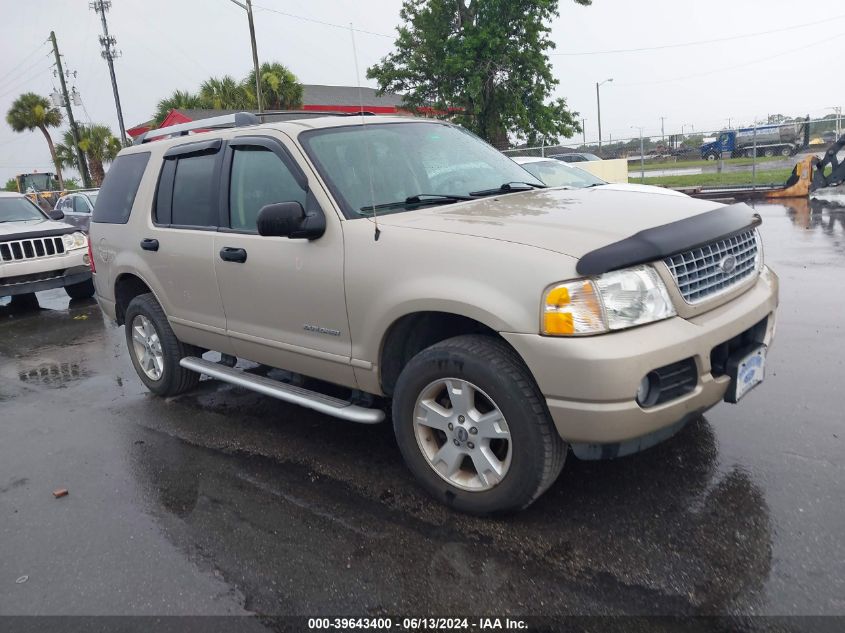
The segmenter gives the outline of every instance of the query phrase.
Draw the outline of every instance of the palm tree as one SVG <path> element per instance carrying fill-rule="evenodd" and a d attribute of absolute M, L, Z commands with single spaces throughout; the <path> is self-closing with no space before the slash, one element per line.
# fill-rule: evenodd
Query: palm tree
<path fill-rule="evenodd" d="M 204 106 L 213 109 L 239 109 L 251 107 L 249 96 L 240 83 L 230 76 L 226 75 L 219 78 L 211 77 L 200 86 L 199 97 L 204 102 Z"/>
<path fill-rule="evenodd" d="M 297 109 L 302 106 L 303 88 L 294 74 L 280 63 L 262 63 L 259 69 L 261 80 L 262 100 L 265 109 L 272 110 Z M 257 103 L 255 96 L 255 71 L 253 70 L 243 82 L 243 89 L 249 96 L 250 100 L 253 104 Z"/>
<path fill-rule="evenodd" d="M 153 120 L 156 127 L 162 123 L 172 109 L 183 109 L 200 108 L 204 107 L 203 101 L 198 94 L 194 94 L 187 91 L 176 90 L 173 94 L 166 98 L 159 101 Z"/>
<path fill-rule="evenodd" d="M 79 147 L 85 155 L 92 180 L 97 187 L 101 186 L 105 173 L 104 164 L 112 162 L 122 147 L 120 140 L 114 136 L 110 128 L 104 125 L 94 124 L 89 126 L 79 125 L 78 129 L 80 142 Z M 71 131 L 66 131 L 63 136 L 63 142 L 56 146 L 57 159 L 62 166 L 69 166 L 79 169 L 76 153 L 74 149 L 74 140 Z"/>
<path fill-rule="evenodd" d="M 48 131 L 47 127 L 58 127 L 62 120 L 62 115 L 59 109 L 51 106 L 47 99 L 32 92 L 20 95 L 13 103 L 6 115 L 6 120 L 13 130 L 17 132 L 40 130 L 47 141 L 55 168 L 60 190 L 64 188 L 61 168 L 52 139 Z"/>

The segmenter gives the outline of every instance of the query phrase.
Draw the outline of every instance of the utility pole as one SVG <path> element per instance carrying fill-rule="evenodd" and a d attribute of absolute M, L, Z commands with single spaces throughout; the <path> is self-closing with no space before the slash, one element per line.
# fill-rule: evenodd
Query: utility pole
<path fill-rule="evenodd" d="M 246 0 L 246 5 L 238 0 L 229 0 L 247 12 L 248 22 L 250 34 L 253 61 L 255 77 L 255 83 L 258 113 L 263 112 L 261 87 L 259 66 L 255 33 L 251 0 Z"/>
<path fill-rule="evenodd" d="M 101 55 L 107 62 L 109 69 L 117 115 L 121 140 L 124 145 L 128 144 L 123 117 L 119 94 L 113 62 L 115 57 L 120 56 L 120 52 L 115 49 L 116 39 L 109 35 L 107 23 L 106 14 L 112 4 L 110 0 L 97 0 L 89 3 L 89 8 L 93 9 L 100 14 L 103 33 L 99 40 L 103 48 Z"/>
<path fill-rule="evenodd" d="M 582 117 L 582 134 L 583 144 L 586 148 L 586 130 L 585 125 L 586 119 Z"/>
<path fill-rule="evenodd" d="M 644 180 L 644 152 L 643 127 L 633 126 L 632 125 L 632 129 L 638 129 L 639 133 L 640 143 L 640 152 L 641 174 L 641 179 Z"/>
<path fill-rule="evenodd" d="M 665 137 L 664 124 L 666 117 L 662 116 L 660 117 L 659 117 L 661 121 L 661 142 L 665 144 Z"/>
<path fill-rule="evenodd" d="M 600 82 L 596 82 L 597 108 L 597 114 L 598 136 L 598 142 L 599 154 L 601 154 L 602 143 L 601 120 L 600 97 L 600 86 L 605 83 L 614 81 L 610 78 Z"/>
<path fill-rule="evenodd" d="M 84 154 L 80 148 L 80 141 L 78 129 L 73 114 L 71 104 L 66 85 L 65 77 L 57 43 L 55 32 L 51 30 L 50 35 L 56 62 L 58 75 L 65 106 L 67 110 L 68 118 L 74 142 L 80 174 L 85 188 L 91 188 L 91 183 Z"/>

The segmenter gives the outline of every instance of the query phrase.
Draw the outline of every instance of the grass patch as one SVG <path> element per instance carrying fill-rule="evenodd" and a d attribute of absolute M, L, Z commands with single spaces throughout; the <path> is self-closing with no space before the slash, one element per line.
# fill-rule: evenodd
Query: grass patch
<path fill-rule="evenodd" d="M 667 176 L 642 178 L 629 176 L 630 183 L 657 185 L 671 187 L 718 186 L 741 185 L 752 185 L 752 171 L 741 171 L 739 172 L 708 173 L 674 176 Z M 758 170 L 756 176 L 756 185 L 783 185 L 791 174 L 791 168 L 771 170 Z"/>
<path fill-rule="evenodd" d="M 694 160 L 679 160 L 668 159 L 651 162 L 646 161 L 644 168 L 646 171 L 654 169 L 667 169 L 695 167 L 714 167 L 718 165 L 718 161 L 710 161 L 698 159 Z M 741 157 L 741 158 L 724 159 L 724 165 L 748 166 L 749 167 L 755 162 L 750 158 Z M 758 164 L 780 160 L 788 160 L 792 157 L 774 156 L 776 157 L 757 157 L 756 162 Z M 629 161 L 629 171 L 640 170 L 640 164 L 638 160 Z"/>

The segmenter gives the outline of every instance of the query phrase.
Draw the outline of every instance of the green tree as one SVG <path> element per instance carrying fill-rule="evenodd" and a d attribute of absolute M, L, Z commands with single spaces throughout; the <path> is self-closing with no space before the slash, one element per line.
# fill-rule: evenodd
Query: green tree
<path fill-rule="evenodd" d="M 252 107 L 250 95 L 244 88 L 244 84 L 240 83 L 231 76 L 226 75 L 219 78 L 212 77 L 203 82 L 198 95 L 204 107 L 215 109 L 239 109 Z"/>
<path fill-rule="evenodd" d="M 47 142 L 56 171 L 59 187 L 63 188 L 63 180 L 60 165 L 58 161 L 53 141 L 48 131 L 48 127 L 57 127 L 61 124 L 62 116 L 59 109 L 51 106 L 46 98 L 34 93 L 26 93 L 19 96 L 13 103 L 7 113 L 6 119 L 11 128 L 16 132 L 33 131 L 37 128 L 42 132 Z"/>
<path fill-rule="evenodd" d="M 531 145 L 556 143 L 560 137 L 568 138 L 580 130 L 577 112 L 569 112 L 564 98 L 552 99 L 551 94 L 558 81 L 553 77 L 547 51 L 555 47 L 548 24 L 558 13 L 558 0 L 404 0 L 400 14 L 403 24 L 398 29 L 395 50 L 366 71 L 368 78 L 377 80 L 381 92 L 389 91 L 403 94 L 408 108 L 431 107 L 439 111 L 453 113 L 453 118 L 499 148 L 507 147 L 509 134 Z M 592 0 L 575 0 L 578 4 L 589 5 Z"/>
<path fill-rule="evenodd" d="M 15 178 L 9 178 L 6 182 L 3 190 L 9 192 L 17 192 L 17 182 Z"/>
<path fill-rule="evenodd" d="M 277 62 L 260 64 L 259 70 L 261 79 L 262 102 L 264 110 L 285 110 L 302 108 L 303 87 L 294 74 L 283 65 Z M 249 98 L 251 105 L 257 105 L 257 100 L 255 94 L 255 71 L 253 70 L 243 82 L 242 86 Z"/>
<path fill-rule="evenodd" d="M 206 107 L 201 97 L 197 94 L 186 91 L 176 90 L 169 96 L 159 101 L 153 119 L 155 126 L 160 125 L 167 116 L 170 111 L 174 109 L 190 109 Z"/>
<path fill-rule="evenodd" d="M 122 147 L 120 140 L 114 136 L 110 128 L 104 125 L 94 124 L 89 126 L 83 125 L 78 125 L 79 136 L 80 140 L 79 145 L 87 160 L 90 176 L 95 186 L 99 187 L 102 183 L 105 173 L 104 164 L 112 162 Z M 74 140 L 71 131 L 66 131 L 63 136 L 63 142 L 56 146 L 57 158 L 62 165 L 73 167 L 79 170 L 76 153 L 74 149 Z"/>

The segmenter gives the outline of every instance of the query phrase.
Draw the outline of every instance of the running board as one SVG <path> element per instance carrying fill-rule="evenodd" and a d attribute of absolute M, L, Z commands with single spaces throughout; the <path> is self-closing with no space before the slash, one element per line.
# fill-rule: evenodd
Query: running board
<path fill-rule="evenodd" d="M 346 401 L 300 387 L 287 384 L 262 376 L 248 374 L 240 370 L 226 367 L 218 363 L 194 357 L 186 357 L 180 360 L 180 365 L 186 369 L 272 397 L 334 417 L 357 423 L 374 424 L 384 421 L 384 412 L 378 409 L 372 409 L 358 406 Z"/>

